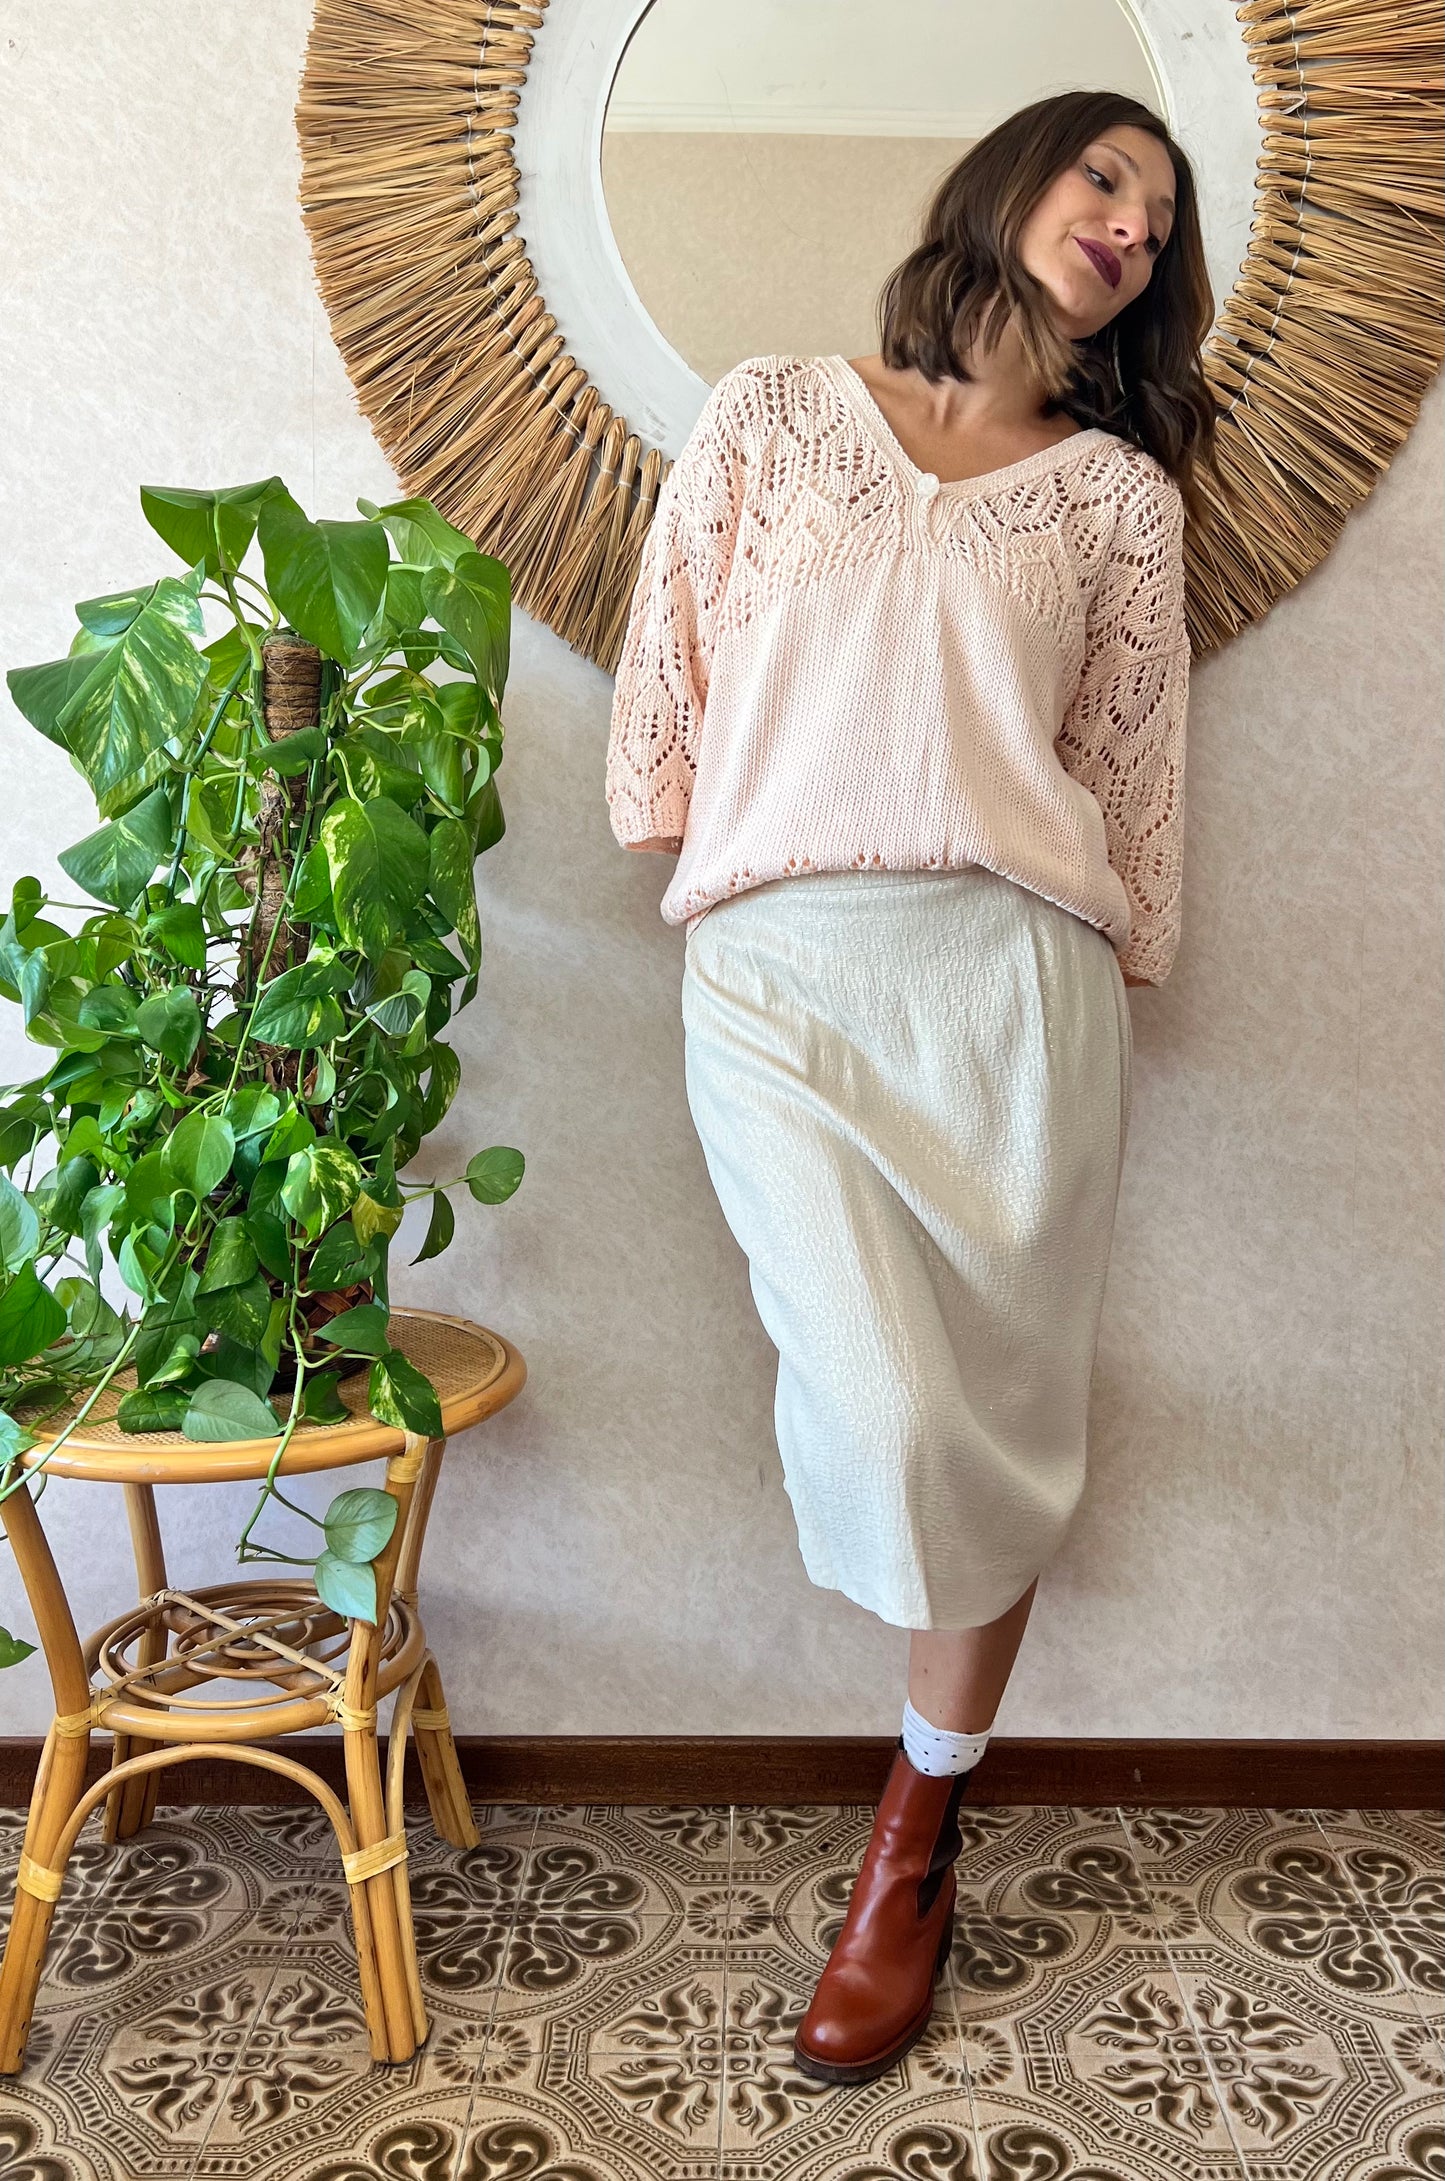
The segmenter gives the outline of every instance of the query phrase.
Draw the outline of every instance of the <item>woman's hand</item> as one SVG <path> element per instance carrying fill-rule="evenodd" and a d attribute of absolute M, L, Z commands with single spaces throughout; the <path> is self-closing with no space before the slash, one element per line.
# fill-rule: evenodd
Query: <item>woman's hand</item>
<path fill-rule="evenodd" d="M 639 841 L 625 843 L 627 847 L 632 850 L 677 853 L 681 851 L 682 837 L 667 837 L 655 836 Z"/>
<path fill-rule="evenodd" d="M 1121 974 L 1126 986 L 1146 986 L 1149 981 L 1132 975 L 1121 970 Z"/>

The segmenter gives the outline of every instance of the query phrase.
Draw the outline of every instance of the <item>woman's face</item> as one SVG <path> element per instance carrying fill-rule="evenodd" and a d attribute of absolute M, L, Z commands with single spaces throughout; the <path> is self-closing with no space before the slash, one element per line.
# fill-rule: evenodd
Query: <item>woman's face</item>
<path fill-rule="evenodd" d="M 1019 254 L 1024 265 L 1052 296 L 1059 331 L 1068 339 L 1084 339 L 1101 329 L 1148 286 L 1154 263 L 1172 231 L 1175 184 L 1173 164 L 1163 144 L 1147 131 L 1131 125 L 1111 125 L 1057 177 L 1027 217 L 1020 234 Z"/>

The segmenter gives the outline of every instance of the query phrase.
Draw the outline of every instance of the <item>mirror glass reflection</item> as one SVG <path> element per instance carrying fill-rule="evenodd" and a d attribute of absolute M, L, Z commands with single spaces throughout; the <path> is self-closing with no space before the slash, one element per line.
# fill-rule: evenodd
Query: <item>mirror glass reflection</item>
<path fill-rule="evenodd" d="M 886 276 L 913 245 L 923 209 L 937 182 L 978 137 L 1021 106 L 1069 88 L 1110 88 L 1131 94 L 1170 120 L 1164 90 L 1129 12 L 1113 0 L 893 0 L 886 11 L 860 0 L 653 0 L 627 44 L 609 99 L 602 142 L 602 183 L 617 247 L 642 304 L 673 349 L 709 384 L 744 356 L 768 352 L 859 355 L 877 351 L 876 298 Z"/>

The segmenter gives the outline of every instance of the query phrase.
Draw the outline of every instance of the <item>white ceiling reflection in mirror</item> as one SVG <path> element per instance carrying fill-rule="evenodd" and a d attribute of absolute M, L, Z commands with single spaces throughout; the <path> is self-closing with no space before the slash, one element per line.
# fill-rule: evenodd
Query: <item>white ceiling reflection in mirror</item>
<path fill-rule="evenodd" d="M 1227 296 L 1248 244 L 1259 133 L 1256 90 L 1239 32 L 1225 9 L 1197 0 L 1017 0 L 1006 10 L 983 0 L 895 0 L 885 16 L 860 0 L 595 0 L 548 15 L 515 137 L 523 228 L 547 305 L 602 392 L 671 457 L 681 447 L 716 376 L 744 355 L 774 351 L 866 353 L 876 348 L 875 295 L 888 271 L 907 251 L 931 187 L 979 136 L 1024 105 L 1067 88 L 1117 88 L 1159 111 L 1194 164 L 1215 298 Z"/>

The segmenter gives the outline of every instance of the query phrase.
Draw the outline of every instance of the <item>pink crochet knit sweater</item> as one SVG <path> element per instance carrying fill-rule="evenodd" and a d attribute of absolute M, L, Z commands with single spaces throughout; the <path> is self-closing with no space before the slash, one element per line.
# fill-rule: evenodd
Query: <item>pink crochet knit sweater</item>
<path fill-rule="evenodd" d="M 746 359 L 720 377 L 663 485 L 645 542 L 616 679 L 605 774 L 610 823 L 619 843 L 681 843 L 661 916 L 690 928 L 719 901 L 767 881 L 809 872 L 989 867 L 1103 929 L 1129 975 L 1159 985 L 1179 944 L 1185 733 L 1190 655 L 1184 612 L 1182 495 L 1161 464 L 1131 443 L 1095 427 L 982 476 L 944 484 L 909 461 L 865 383 L 843 357 L 770 354 Z"/>

